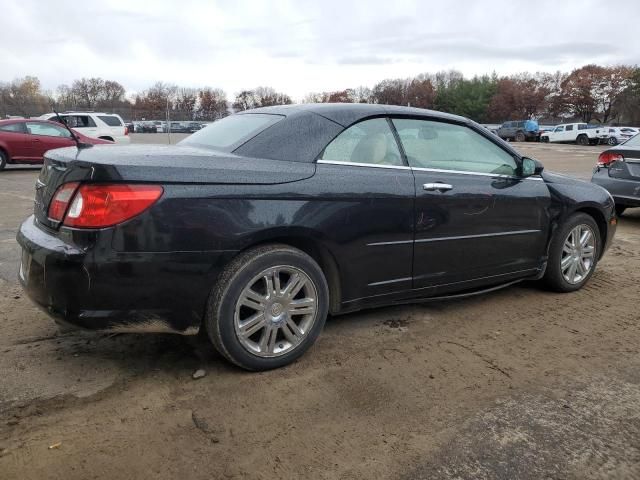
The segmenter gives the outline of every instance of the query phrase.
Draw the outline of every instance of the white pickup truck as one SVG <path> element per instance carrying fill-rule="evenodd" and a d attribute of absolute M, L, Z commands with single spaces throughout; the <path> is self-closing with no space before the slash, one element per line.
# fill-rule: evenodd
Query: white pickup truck
<path fill-rule="evenodd" d="M 551 142 L 558 143 L 575 143 L 581 145 L 594 145 L 599 143 L 598 132 L 596 128 L 589 127 L 589 125 L 585 123 L 571 123 L 558 125 L 552 130 L 545 132 L 540 136 L 540 141 L 547 143 Z"/>

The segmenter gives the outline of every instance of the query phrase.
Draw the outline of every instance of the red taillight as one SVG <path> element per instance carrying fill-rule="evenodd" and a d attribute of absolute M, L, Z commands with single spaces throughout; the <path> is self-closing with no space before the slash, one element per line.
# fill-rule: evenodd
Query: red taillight
<path fill-rule="evenodd" d="M 112 226 L 125 221 L 141 213 L 159 199 L 163 192 L 163 187 L 156 185 L 127 185 L 115 184 L 113 185 L 83 185 L 78 188 L 70 204 L 68 198 L 63 210 L 61 201 L 59 206 L 55 207 L 57 214 L 62 208 L 63 224 L 67 226 L 81 228 L 102 228 Z M 64 184 L 56 193 L 56 197 L 60 196 L 61 191 L 71 184 Z M 51 216 L 54 208 L 55 197 L 50 208 L 50 217 L 55 219 L 62 218 Z M 78 185 L 74 183 L 69 198 Z"/>
<path fill-rule="evenodd" d="M 62 185 L 57 189 L 49 206 L 48 215 L 49 218 L 55 221 L 62 221 L 75 191 L 79 184 L 79 182 L 71 182 Z"/>
<path fill-rule="evenodd" d="M 124 134 L 126 137 L 129 133 L 129 130 L 127 126 L 125 126 Z"/>
<path fill-rule="evenodd" d="M 622 155 L 610 152 L 604 152 L 599 155 L 598 159 L 597 166 L 608 166 L 612 163 L 616 161 L 624 161 L 624 157 Z"/>

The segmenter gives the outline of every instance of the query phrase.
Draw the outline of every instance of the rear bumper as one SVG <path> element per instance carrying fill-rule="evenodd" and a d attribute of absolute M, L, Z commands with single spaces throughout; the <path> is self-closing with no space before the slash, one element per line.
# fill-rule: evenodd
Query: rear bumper
<path fill-rule="evenodd" d="M 197 333 L 203 317 L 209 292 L 220 270 L 233 254 L 226 252 L 149 252 L 121 253 L 106 249 L 101 245 L 82 248 L 47 231 L 38 225 L 32 215 L 21 226 L 17 236 L 22 252 L 19 279 L 28 296 L 60 324 L 88 329 L 124 332 L 166 332 L 186 334 Z"/>
<path fill-rule="evenodd" d="M 609 176 L 609 170 L 606 168 L 596 168 L 592 177 L 592 182 L 606 189 L 612 196 L 617 205 L 624 205 L 632 207 L 636 207 L 640 206 L 640 181 L 617 178 Z"/>

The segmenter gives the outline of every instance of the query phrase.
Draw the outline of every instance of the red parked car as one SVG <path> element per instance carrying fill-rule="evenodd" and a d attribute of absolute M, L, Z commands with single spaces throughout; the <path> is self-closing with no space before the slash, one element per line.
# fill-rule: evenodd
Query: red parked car
<path fill-rule="evenodd" d="M 66 128 L 55 122 L 36 119 L 11 119 L 9 120 L 0 120 L 0 170 L 4 169 L 7 164 L 39 164 L 43 162 L 44 153 L 49 150 L 63 147 L 74 146 L 75 142 Z M 74 130 L 74 133 L 81 142 L 89 144 L 108 144 L 114 142 L 98 139 L 90 138 Z"/>

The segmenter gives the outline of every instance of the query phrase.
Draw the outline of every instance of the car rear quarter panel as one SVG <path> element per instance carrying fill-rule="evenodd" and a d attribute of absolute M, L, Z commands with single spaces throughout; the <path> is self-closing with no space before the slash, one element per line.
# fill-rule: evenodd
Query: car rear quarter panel
<path fill-rule="evenodd" d="M 277 185 L 218 185 L 166 186 L 162 201 L 145 213 L 113 230 L 112 249 L 116 252 L 223 252 L 232 256 L 252 246 L 271 241 L 306 239 L 330 252 L 339 271 L 344 299 L 358 298 L 386 292 L 389 286 L 376 284 L 386 280 L 410 277 L 412 261 L 413 215 L 414 188 L 412 174 L 407 170 L 359 169 L 360 181 L 353 181 L 341 166 L 322 165 L 323 173 L 302 181 Z M 407 241 L 391 251 L 392 258 L 385 257 L 383 247 L 374 250 L 383 256 L 374 260 L 367 248 L 370 242 Z M 219 272 L 218 265 L 212 265 L 207 277 L 198 283 L 209 291 Z"/>

